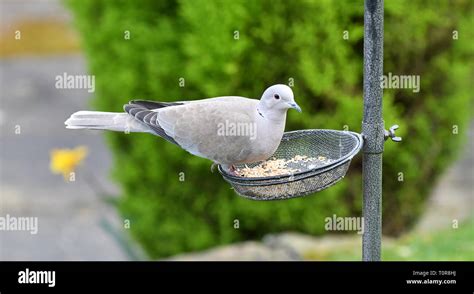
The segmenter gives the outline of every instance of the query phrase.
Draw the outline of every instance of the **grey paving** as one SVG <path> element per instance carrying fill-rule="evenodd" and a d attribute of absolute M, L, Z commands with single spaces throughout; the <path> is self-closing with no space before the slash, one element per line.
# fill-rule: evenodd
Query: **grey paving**
<path fill-rule="evenodd" d="M 91 94 L 84 90 L 63 90 L 54 88 L 56 75 L 66 72 L 73 74 L 86 74 L 85 62 L 81 56 L 62 56 L 64 57 L 8 59 L 0 61 L 0 186 L 0 216 L 31 216 L 38 217 L 39 227 L 38 234 L 32 235 L 28 232 L 0 231 L 0 260 L 128 260 L 136 257 L 128 253 L 126 243 L 119 241 L 127 238 L 127 230 L 123 228 L 123 221 L 117 214 L 116 209 L 101 199 L 101 193 L 117 195 L 119 190 L 108 178 L 111 161 L 111 156 L 100 133 L 66 130 L 63 123 L 69 114 L 80 109 L 87 109 Z M 86 159 L 83 166 L 78 169 L 75 182 L 65 182 L 61 176 L 52 174 L 49 169 L 50 150 L 54 148 L 69 148 L 84 144 L 89 150 L 89 155 Z M 22 129 L 20 134 L 14 133 L 18 125 Z"/>
<path fill-rule="evenodd" d="M 451 229 L 465 225 L 464 222 L 474 216 L 474 120 L 468 127 L 468 138 L 459 157 L 440 179 L 436 184 L 431 196 L 427 202 L 424 214 L 415 228 L 415 232 L 427 232 L 447 229 Z"/>
<path fill-rule="evenodd" d="M 72 18 L 68 12 L 61 4 L 62 1 L 58 0 L 0 0 L 0 23 L 1 25 L 0 30 L 9 26 L 19 20 L 26 20 L 33 21 L 49 19 L 53 19 L 59 21 L 69 22 Z"/>

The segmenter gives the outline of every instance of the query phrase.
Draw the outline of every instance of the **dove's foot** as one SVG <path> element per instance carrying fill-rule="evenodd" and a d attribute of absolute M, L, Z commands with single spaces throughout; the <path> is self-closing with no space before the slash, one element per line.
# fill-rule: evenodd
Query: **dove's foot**
<path fill-rule="evenodd" d="M 222 165 L 223 168 L 226 172 L 227 173 L 234 176 L 240 176 L 237 171 L 237 168 L 233 165 Z"/>
<path fill-rule="evenodd" d="M 239 176 L 239 173 L 238 175 L 237 170 L 235 166 L 233 165 L 232 164 L 229 168 L 229 173 L 235 176 Z"/>

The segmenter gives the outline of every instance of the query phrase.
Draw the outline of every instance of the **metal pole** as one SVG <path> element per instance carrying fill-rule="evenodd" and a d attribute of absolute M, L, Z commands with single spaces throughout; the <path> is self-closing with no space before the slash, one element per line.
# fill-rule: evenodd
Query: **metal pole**
<path fill-rule="evenodd" d="M 383 71 L 383 0 L 365 0 L 364 9 L 364 79 L 363 85 L 364 93 L 364 110 L 362 126 L 362 132 L 364 136 L 363 159 L 363 204 L 364 232 L 362 242 L 362 257 L 364 261 L 379 261 L 381 258 L 382 196 L 382 157 L 384 142 L 384 122 L 382 116 L 382 98 L 383 92 L 380 81 Z"/>

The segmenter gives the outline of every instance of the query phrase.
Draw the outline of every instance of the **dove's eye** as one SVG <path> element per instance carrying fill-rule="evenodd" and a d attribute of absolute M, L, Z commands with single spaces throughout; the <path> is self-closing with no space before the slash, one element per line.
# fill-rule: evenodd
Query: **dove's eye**
<path fill-rule="evenodd" d="M 278 94 L 274 94 L 274 98 L 276 99 L 280 99 L 280 96 Z"/>

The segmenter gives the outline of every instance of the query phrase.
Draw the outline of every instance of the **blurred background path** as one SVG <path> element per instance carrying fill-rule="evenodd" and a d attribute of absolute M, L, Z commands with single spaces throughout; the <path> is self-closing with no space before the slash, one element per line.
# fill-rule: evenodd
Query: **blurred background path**
<path fill-rule="evenodd" d="M 463 151 L 458 159 L 447 171 L 442 177 L 433 191 L 428 202 L 423 216 L 416 227 L 414 231 L 425 232 L 429 232 L 452 227 L 454 220 L 461 222 L 474 215 L 474 122 L 472 122 L 469 128 L 469 134 Z"/>
<path fill-rule="evenodd" d="M 66 72 L 70 74 L 87 74 L 84 58 L 77 52 L 68 53 L 78 44 L 58 49 L 67 53 L 39 57 L 27 51 L 20 56 L 10 56 L 8 49 L 17 45 L 11 45 L 12 35 L 5 36 L 20 27 L 25 38 L 37 24 L 62 22 L 65 29 L 71 17 L 58 1 L 29 1 L 27 6 L 21 1 L 0 1 L 2 40 L 11 40 L 2 43 L 3 57 L 0 61 L 1 100 L 0 105 L 0 216 L 38 216 L 38 233 L 4 231 L 0 232 L 0 260 L 130 260 L 138 257 L 129 251 L 126 231 L 115 209 L 101 199 L 100 193 L 117 194 L 119 189 L 108 179 L 111 156 L 105 145 L 103 136 L 97 132 L 73 132 L 64 128 L 64 121 L 74 111 L 89 108 L 88 101 L 92 94 L 84 90 L 55 90 L 55 76 Z M 52 174 L 49 169 L 50 151 L 55 148 L 72 148 L 81 145 L 88 146 L 89 154 L 82 166 L 76 169 L 76 182 L 65 182 L 62 176 Z M 59 38 L 52 30 L 51 39 Z M 19 126 L 20 134 L 15 133 Z M 90 178 L 96 179 L 91 184 Z"/>

